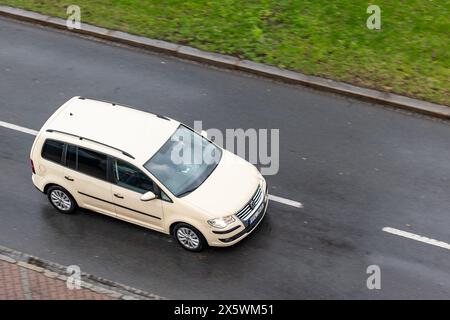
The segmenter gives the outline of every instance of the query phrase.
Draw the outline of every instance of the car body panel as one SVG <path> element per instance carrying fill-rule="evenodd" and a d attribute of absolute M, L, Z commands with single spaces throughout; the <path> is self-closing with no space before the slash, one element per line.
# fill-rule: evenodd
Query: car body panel
<path fill-rule="evenodd" d="M 142 194 L 114 184 L 111 184 L 113 197 L 112 198 L 113 203 L 118 204 L 115 207 L 116 215 L 124 220 L 134 223 L 140 223 L 153 229 L 162 230 L 163 228 L 164 219 L 162 203 L 163 201 L 159 199 L 155 199 L 148 201 L 144 201 L 140 200 Z"/>

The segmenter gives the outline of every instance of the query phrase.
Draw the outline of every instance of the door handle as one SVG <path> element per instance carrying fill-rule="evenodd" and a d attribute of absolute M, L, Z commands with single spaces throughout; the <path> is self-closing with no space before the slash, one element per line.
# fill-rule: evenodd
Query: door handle
<path fill-rule="evenodd" d="M 114 196 L 118 198 L 123 199 L 124 197 L 122 195 L 115 193 Z"/>
<path fill-rule="evenodd" d="M 65 176 L 65 179 L 70 181 L 74 181 L 74 179 L 69 176 Z"/>

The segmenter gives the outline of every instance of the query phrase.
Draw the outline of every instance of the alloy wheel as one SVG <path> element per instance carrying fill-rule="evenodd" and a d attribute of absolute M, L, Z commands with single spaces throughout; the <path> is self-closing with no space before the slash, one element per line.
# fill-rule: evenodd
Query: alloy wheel
<path fill-rule="evenodd" d="M 192 230 L 186 227 L 182 227 L 177 230 L 177 237 L 180 243 L 184 246 L 189 249 L 194 250 L 198 248 L 200 243 L 200 240 L 197 234 Z"/>
<path fill-rule="evenodd" d="M 52 202 L 59 210 L 64 211 L 68 211 L 72 206 L 72 202 L 71 200 L 67 194 L 60 190 L 53 190 L 50 195 L 50 198 Z"/>

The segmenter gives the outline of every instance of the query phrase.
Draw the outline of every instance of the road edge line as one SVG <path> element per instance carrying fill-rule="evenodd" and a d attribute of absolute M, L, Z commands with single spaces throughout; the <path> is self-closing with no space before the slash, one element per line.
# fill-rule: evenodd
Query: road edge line
<path fill-rule="evenodd" d="M 291 84 L 301 85 L 324 91 L 332 92 L 394 107 L 443 119 L 450 120 L 450 107 L 395 94 L 357 86 L 346 83 L 320 77 L 312 76 L 267 65 L 226 55 L 201 50 L 191 47 L 130 34 L 122 31 L 112 30 L 84 23 L 81 24 L 81 29 L 67 29 L 65 20 L 18 8 L 0 5 L 0 15 L 22 21 L 31 22 L 58 29 L 62 29 L 72 33 L 87 35 L 106 40 L 183 58 L 224 68 L 238 70 Z"/>

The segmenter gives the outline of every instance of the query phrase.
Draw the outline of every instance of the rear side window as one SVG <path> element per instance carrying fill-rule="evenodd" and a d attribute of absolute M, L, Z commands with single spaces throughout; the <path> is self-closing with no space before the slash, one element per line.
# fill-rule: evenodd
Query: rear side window
<path fill-rule="evenodd" d="M 64 143 L 59 141 L 51 140 L 46 140 L 42 149 L 42 154 L 41 154 L 43 158 L 54 162 L 61 163 L 62 155 L 63 153 Z"/>
<path fill-rule="evenodd" d="M 78 171 L 97 178 L 105 180 L 107 179 L 107 156 L 93 151 L 78 147 Z"/>

